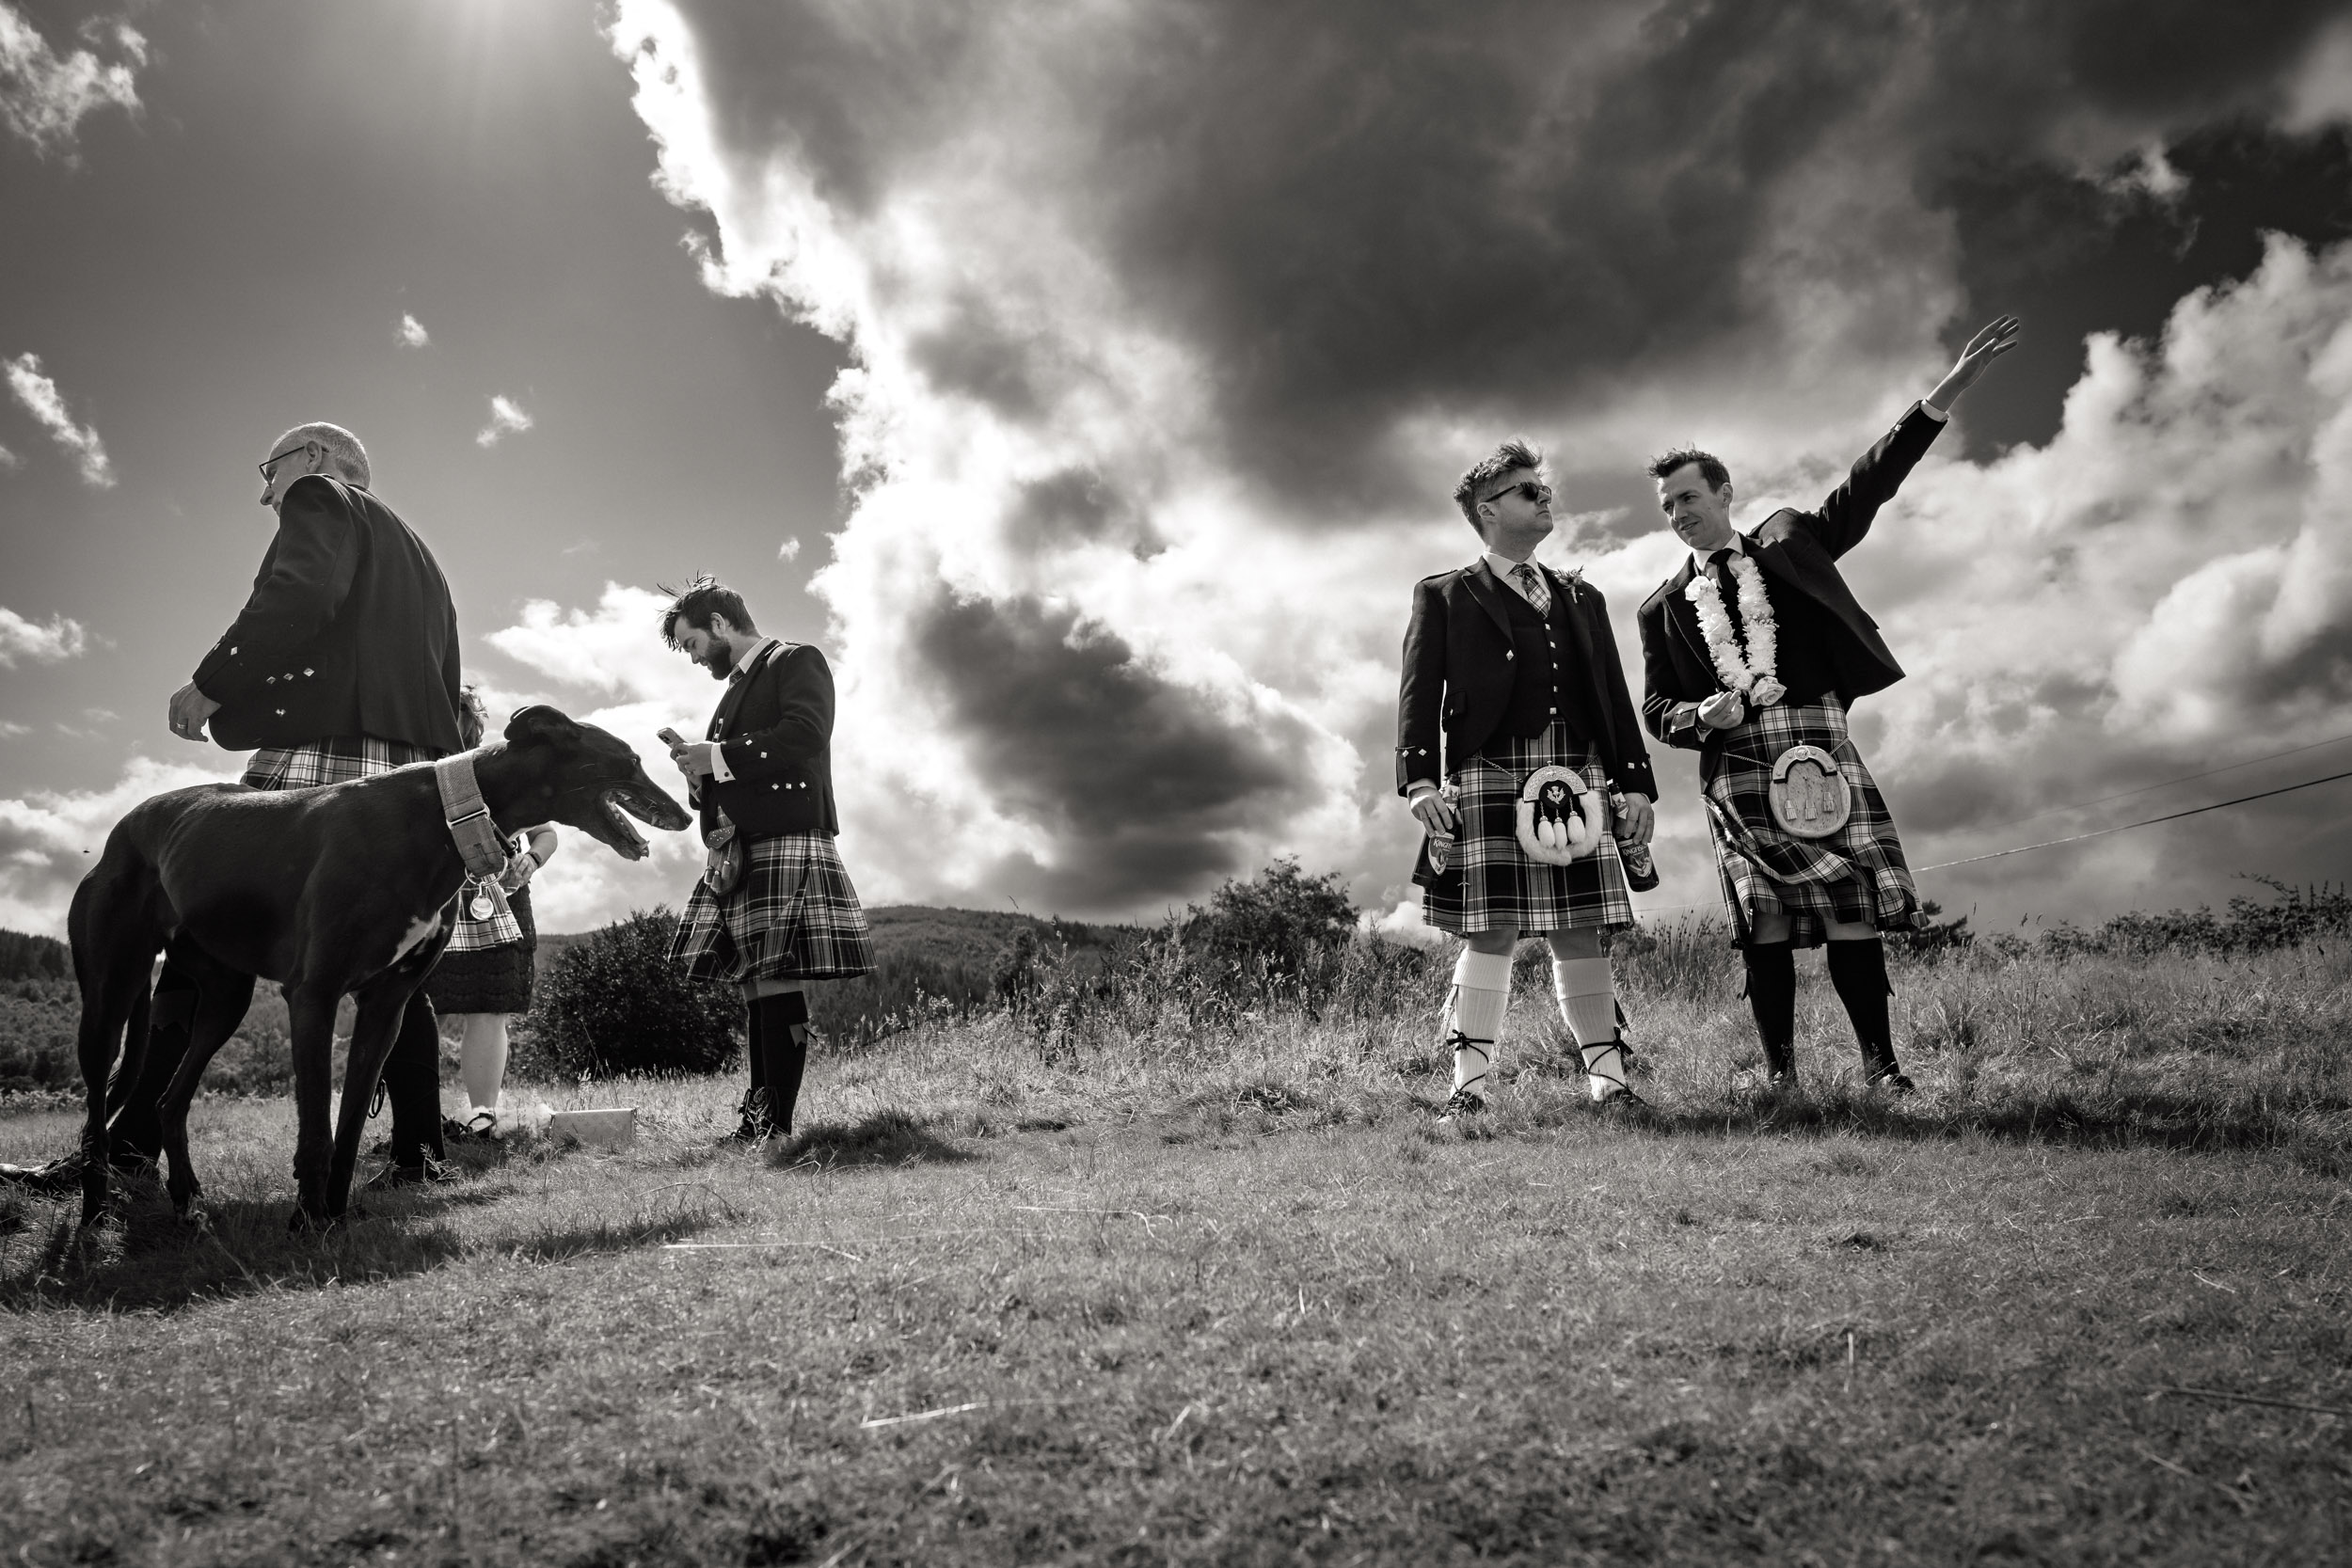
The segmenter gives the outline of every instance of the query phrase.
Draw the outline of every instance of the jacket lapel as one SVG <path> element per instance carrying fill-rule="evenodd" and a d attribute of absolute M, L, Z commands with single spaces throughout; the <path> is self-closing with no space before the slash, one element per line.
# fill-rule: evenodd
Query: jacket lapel
<path fill-rule="evenodd" d="M 730 682 L 728 690 L 724 693 L 711 721 L 709 738 L 715 740 L 723 738 L 749 689 L 760 673 L 783 645 L 780 641 L 771 641 L 766 644 L 739 679 Z"/>
<path fill-rule="evenodd" d="M 1681 639 L 1702 670 L 1712 678 L 1713 660 L 1696 626 L 1695 614 L 1686 596 L 1686 591 L 1696 574 L 1695 558 L 1686 555 L 1686 561 L 1660 590 L 1664 618 Z"/>
<path fill-rule="evenodd" d="M 1509 591 L 1497 584 L 1483 559 L 1463 570 L 1463 581 L 1466 588 L 1486 612 L 1507 642 L 1511 640 L 1508 613 L 1500 597 L 1502 594 Z"/>

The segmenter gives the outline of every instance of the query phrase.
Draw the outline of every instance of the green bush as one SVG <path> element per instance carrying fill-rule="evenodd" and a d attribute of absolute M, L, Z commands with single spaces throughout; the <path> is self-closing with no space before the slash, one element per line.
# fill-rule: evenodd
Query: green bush
<path fill-rule="evenodd" d="M 659 906 L 600 929 L 561 952 L 540 974 L 531 1022 L 532 1044 L 564 1073 L 598 1079 L 630 1073 L 661 1076 L 710 1073 L 726 1069 L 737 1056 L 742 1010 L 739 989 L 723 983 L 691 980 L 666 960 L 677 917 Z"/>

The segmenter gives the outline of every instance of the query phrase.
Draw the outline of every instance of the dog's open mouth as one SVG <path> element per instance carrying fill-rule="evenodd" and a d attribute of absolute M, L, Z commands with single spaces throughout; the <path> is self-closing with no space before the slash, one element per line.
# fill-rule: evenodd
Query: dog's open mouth
<path fill-rule="evenodd" d="M 637 831 L 627 809 L 628 802 L 626 792 L 616 789 L 605 792 L 600 799 L 600 804 L 606 817 L 620 840 L 619 847 L 629 859 L 642 859 L 649 852 L 649 846 L 645 838 Z"/>

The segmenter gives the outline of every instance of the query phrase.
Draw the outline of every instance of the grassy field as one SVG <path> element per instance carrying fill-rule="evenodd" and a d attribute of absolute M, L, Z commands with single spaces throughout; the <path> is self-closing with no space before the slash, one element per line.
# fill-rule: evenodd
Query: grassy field
<path fill-rule="evenodd" d="M 1626 965 L 1651 1115 L 1595 1115 L 1538 993 L 1516 1006 L 1496 1111 L 1467 1139 L 1438 1129 L 1426 962 L 1359 974 L 1343 1008 L 1259 1007 L 1207 1025 L 1145 986 L 920 1027 L 815 1069 L 798 1141 L 771 1158 L 710 1150 L 737 1085 L 710 1079 L 543 1090 L 557 1104 L 635 1102 L 646 1130 L 632 1151 L 469 1151 L 453 1186 L 370 1199 L 368 1215 L 315 1242 L 289 1239 L 291 1114 L 282 1101 L 206 1100 L 195 1117 L 213 1224 L 190 1232 L 149 1192 L 90 1244 L 74 1241 L 67 1206 L 0 1197 L 0 1559 L 34 1563 L 1375 1562 L 2324 1563 L 2352 1552 L 2352 955 L 2314 945 L 2251 958 L 1981 957 L 1899 973 L 1898 1037 L 1922 1094 L 1892 1105 L 1858 1093 L 1833 996 L 1809 981 L 1805 1094 L 1763 1100 L 1733 974 L 1716 948 L 1671 938 Z M 39 1156 L 68 1140 L 71 1114 L 34 1099 L 0 1117 L 0 1160 Z"/>

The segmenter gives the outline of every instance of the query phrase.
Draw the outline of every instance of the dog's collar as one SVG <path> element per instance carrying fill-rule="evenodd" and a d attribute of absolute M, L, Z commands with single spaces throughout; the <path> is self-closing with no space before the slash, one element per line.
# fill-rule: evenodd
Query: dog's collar
<path fill-rule="evenodd" d="M 474 752 L 466 752 L 436 761 L 434 765 L 445 822 L 469 875 L 478 878 L 492 877 L 503 871 L 509 860 L 507 843 L 493 820 L 483 799 L 473 767 Z"/>

